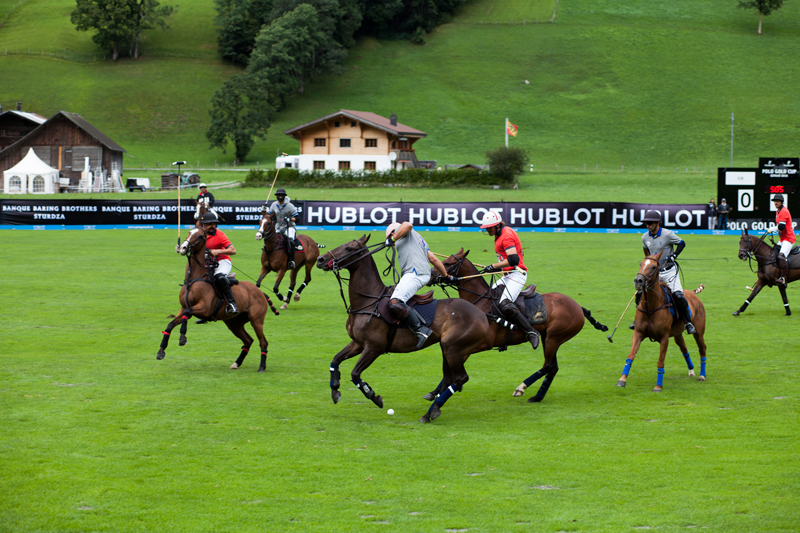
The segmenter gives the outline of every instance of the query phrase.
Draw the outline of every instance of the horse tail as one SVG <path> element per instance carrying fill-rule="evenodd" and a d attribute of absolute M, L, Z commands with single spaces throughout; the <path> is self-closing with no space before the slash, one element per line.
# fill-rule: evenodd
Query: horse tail
<path fill-rule="evenodd" d="M 595 329 L 602 331 L 608 331 L 609 328 L 598 321 L 591 316 L 591 311 L 585 308 L 581 307 L 584 317 L 593 325 Z"/>
<path fill-rule="evenodd" d="M 704 284 L 700 284 L 698 288 L 693 291 L 695 293 L 693 294 L 698 294 L 703 291 L 705 287 Z"/>

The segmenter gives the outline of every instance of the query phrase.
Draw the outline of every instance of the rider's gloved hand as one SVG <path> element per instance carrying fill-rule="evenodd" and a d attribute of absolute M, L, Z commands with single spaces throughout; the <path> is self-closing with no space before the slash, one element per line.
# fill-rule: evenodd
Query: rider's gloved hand
<path fill-rule="evenodd" d="M 488 265 L 483 269 L 482 273 L 493 273 L 498 272 L 501 270 L 497 268 L 496 268 L 492 265 Z"/>
<path fill-rule="evenodd" d="M 384 244 L 387 247 L 391 247 L 395 245 L 395 241 L 390 237 L 387 237 Z"/>

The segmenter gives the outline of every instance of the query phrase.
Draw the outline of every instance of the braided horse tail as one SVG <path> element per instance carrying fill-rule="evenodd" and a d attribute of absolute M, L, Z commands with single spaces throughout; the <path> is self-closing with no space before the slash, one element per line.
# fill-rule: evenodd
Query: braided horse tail
<path fill-rule="evenodd" d="M 608 331 L 609 328 L 598 321 L 591 316 L 591 311 L 585 308 L 581 307 L 583 311 L 584 317 L 593 325 L 595 329 L 602 331 Z"/>

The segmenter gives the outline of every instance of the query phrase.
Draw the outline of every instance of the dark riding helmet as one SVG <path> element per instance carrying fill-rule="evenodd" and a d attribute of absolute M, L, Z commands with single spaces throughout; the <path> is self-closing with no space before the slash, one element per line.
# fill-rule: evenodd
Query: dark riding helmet
<path fill-rule="evenodd" d="M 783 203 L 784 201 L 784 196 L 781 194 L 775 194 L 772 199 L 772 201 L 779 201 Z"/>
<path fill-rule="evenodd" d="M 287 194 L 285 190 L 286 189 L 280 188 L 276 191 L 275 196 L 277 197 L 284 196 L 288 195 Z"/>
<path fill-rule="evenodd" d="M 661 214 L 656 210 L 648 210 L 642 219 L 642 222 L 661 222 Z"/>
<path fill-rule="evenodd" d="M 216 215 L 212 212 L 207 212 L 202 216 L 201 220 L 201 224 L 217 224 L 220 222 L 219 221 Z"/>

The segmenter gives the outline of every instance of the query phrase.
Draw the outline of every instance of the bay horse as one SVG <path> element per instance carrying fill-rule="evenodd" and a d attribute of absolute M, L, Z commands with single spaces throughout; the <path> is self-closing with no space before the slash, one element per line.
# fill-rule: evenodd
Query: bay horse
<path fill-rule="evenodd" d="M 751 293 L 738 310 L 732 313 L 736 317 L 742 313 L 765 286 L 770 287 L 777 285 L 785 307 L 785 316 L 790 316 L 791 312 L 786 291 L 786 286 L 776 281 L 781 276 L 780 269 L 777 265 L 777 255 L 779 249 L 775 246 L 771 246 L 765 242 L 766 233 L 760 238 L 750 234 L 744 228 L 739 243 L 739 249 L 738 258 L 744 261 L 755 257 L 758 266 L 756 271 L 757 279 Z M 790 266 L 787 284 L 800 279 L 800 268 L 792 268 L 793 254 L 790 254 L 789 260 Z"/>
<path fill-rule="evenodd" d="M 265 372 L 268 344 L 262 328 L 268 305 L 272 306 L 267 296 L 251 282 L 241 281 L 232 286 L 233 295 L 239 312 L 234 315 L 227 315 L 224 303 L 215 291 L 213 276 L 213 260 L 206 247 L 206 232 L 201 228 L 196 228 L 189 231 L 187 238 L 178 248 L 178 253 L 187 257 L 188 261 L 185 273 L 185 280 L 179 294 L 180 310 L 176 317 L 166 326 L 157 356 L 158 361 L 164 359 L 171 332 L 177 325 L 181 323 L 179 345 L 183 346 L 187 343 L 186 334 L 188 320 L 193 316 L 207 320 L 223 320 L 232 333 L 241 340 L 243 344 L 240 355 L 230 368 L 235 370 L 241 366 L 254 340 L 245 329 L 245 325 L 249 321 L 258 338 L 261 351 L 261 359 L 258 372 Z"/>
<path fill-rule="evenodd" d="M 349 306 L 341 289 L 341 295 L 348 313 L 346 328 L 352 341 L 335 355 L 330 366 L 330 385 L 333 402 L 337 404 L 341 396 L 339 365 L 345 360 L 360 355 L 351 373 L 351 380 L 362 393 L 378 407 L 383 407 L 383 399 L 361 378 L 361 374 L 383 353 L 406 353 L 416 351 L 417 337 L 408 329 L 388 324 L 378 312 L 379 303 L 391 295 L 390 288 L 384 285 L 370 251 L 366 244 L 370 236 L 366 234 L 359 239 L 348 242 L 328 252 L 317 260 L 317 266 L 324 271 L 334 271 L 341 286 L 342 280 L 340 272 L 345 269 L 349 271 L 348 290 Z M 469 377 L 465 369 L 465 362 L 471 354 L 491 349 L 491 345 L 488 341 L 489 325 L 485 314 L 467 301 L 459 299 L 438 300 L 433 320 L 429 327 L 433 332 L 422 347 L 440 343 L 443 359 L 443 389 L 420 421 L 429 422 L 441 416 L 441 408 L 454 393 L 461 391 Z"/>
<path fill-rule="evenodd" d="M 527 400 L 531 403 L 542 402 L 558 370 L 557 354 L 559 347 L 579 333 L 587 319 L 601 332 L 609 329 L 594 319 L 590 311 L 582 307 L 570 297 L 560 293 L 543 293 L 543 297 L 547 312 L 547 318 L 544 323 L 533 325 L 540 334 L 544 359 L 542 368 L 522 382 L 514 391 L 513 396 L 518 397 L 523 395 L 526 388 L 544 376 L 544 379 L 536 395 Z M 458 280 L 456 284 L 459 298 L 468 300 L 489 317 L 489 341 L 491 346 L 502 350 L 509 345 L 527 344 L 528 340 L 525 332 L 518 328 L 509 329 L 503 314 L 498 308 L 499 301 L 484 277 L 475 277 L 464 280 Z M 467 258 L 469 251 L 462 249 L 442 261 L 449 274 L 461 278 L 478 274 L 478 270 Z M 425 396 L 426 400 L 435 395 L 439 390 L 435 390 Z"/>
<path fill-rule="evenodd" d="M 660 353 L 657 365 L 657 384 L 652 392 L 661 392 L 663 386 L 664 364 L 670 337 L 674 338 L 684 357 L 691 377 L 695 376 L 694 368 L 683 335 L 685 325 L 681 316 L 675 311 L 678 316 L 674 320 L 670 308 L 675 309 L 672 300 L 668 297 L 666 285 L 659 280 L 659 260 L 663 252 L 648 256 L 640 262 L 639 270 L 633 281 L 636 290 L 642 292 L 641 300 L 636 308 L 632 346 L 621 377 L 617 383 L 617 387 L 625 387 L 629 371 L 643 340 L 647 338 L 660 344 Z M 703 304 L 696 295 L 705 288 L 702 284 L 693 291 L 683 292 L 688 303 L 696 332 L 694 336 L 701 358 L 701 369 L 698 381 L 706 381 L 706 346 L 704 339 L 706 316 Z"/>
<path fill-rule="evenodd" d="M 289 238 L 276 232 L 273 220 L 267 210 L 262 208 L 262 217 L 256 236 L 256 240 L 264 240 L 261 259 L 262 266 L 260 275 L 256 283 L 256 287 L 260 287 L 263 279 L 272 271 L 276 272 L 276 279 L 273 290 L 278 299 L 284 302 L 280 309 L 287 309 L 292 297 L 296 283 L 298 272 L 305 267 L 305 278 L 294 296 L 295 303 L 300 300 L 302 291 L 306 288 L 311 281 L 311 273 L 319 255 L 319 247 L 315 241 L 306 235 L 297 234 L 297 238 L 301 241 L 304 251 L 295 252 L 295 261 L 296 267 L 290 271 L 290 283 L 286 298 L 281 294 L 279 287 L 288 269 L 288 254 L 283 240 Z"/>

